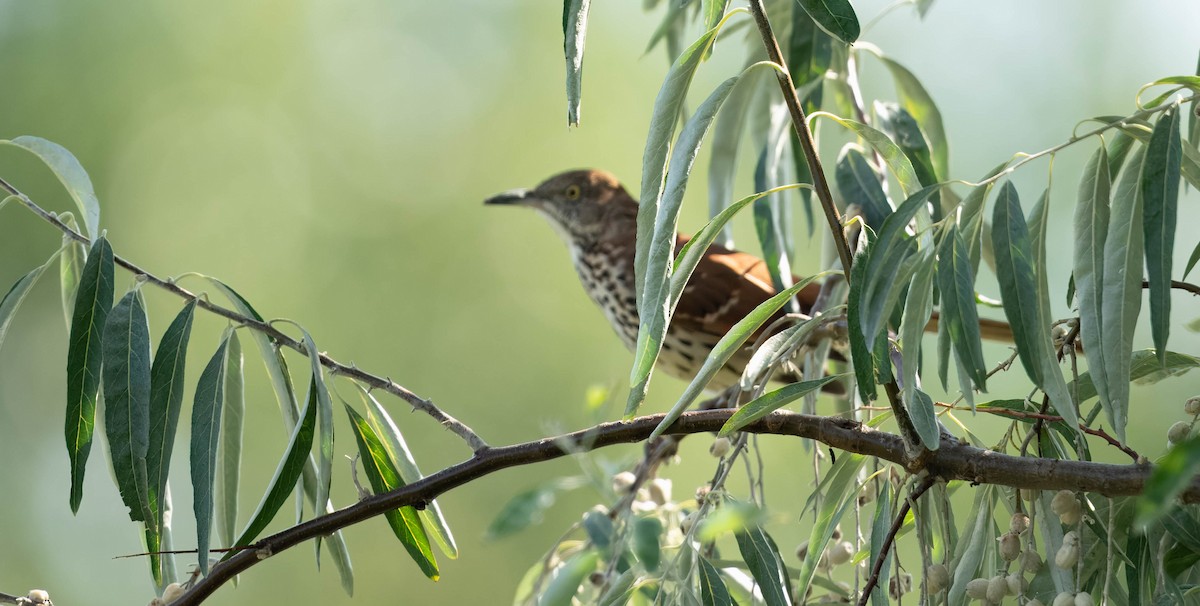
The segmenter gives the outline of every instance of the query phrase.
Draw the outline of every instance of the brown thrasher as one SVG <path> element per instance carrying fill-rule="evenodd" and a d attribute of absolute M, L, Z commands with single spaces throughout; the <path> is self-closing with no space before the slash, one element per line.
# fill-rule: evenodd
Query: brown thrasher
<path fill-rule="evenodd" d="M 599 170 L 574 170 L 555 175 L 533 189 L 510 190 L 487 199 L 484 204 L 526 206 L 539 212 L 565 241 L 585 291 L 603 312 L 627 348 L 634 349 L 640 324 L 635 296 L 634 260 L 638 204 L 611 173 Z M 732 326 L 776 292 L 764 261 L 750 254 L 713 245 L 708 248 L 683 291 L 671 320 L 656 367 L 660 370 L 685 381 L 693 378 L 713 347 Z M 722 389 L 737 383 L 753 352 L 748 346 L 732 358 L 710 383 L 709 389 Z M 1003 322 L 983 321 L 980 330 L 988 338 L 1011 339 L 1011 331 Z M 802 313 L 808 313 L 821 288 L 814 283 L 800 291 L 798 298 Z M 689 240 L 688 236 L 676 234 L 676 252 Z M 927 330 L 936 330 L 936 312 Z M 781 310 L 764 327 L 785 313 Z M 778 380 L 794 379 L 785 375 Z"/>

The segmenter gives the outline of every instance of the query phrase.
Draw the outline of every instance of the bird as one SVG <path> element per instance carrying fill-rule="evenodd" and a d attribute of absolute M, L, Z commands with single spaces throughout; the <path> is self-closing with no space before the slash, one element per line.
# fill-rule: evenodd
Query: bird
<path fill-rule="evenodd" d="M 485 206 L 514 206 L 532 209 L 545 218 L 567 246 L 575 270 L 586 293 L 601 310 L 624 345 L 632 351 L 636 345 L 639 326 L 634 269 L 636 244 L 638 203 L 611 172 L 595 169 L 579 169 L 558 173 L 530 189 L 512 189 L 485 199 Z M 765 261 L 754 255 L 713 244 L 708 247 L 683 290 L 670 322 L 655 368 L 672 376 L 689 382 L 696 374 L 712 349 L 735 324 L 776 292 Z M 737 352 L 707 385 L 710 390 L 719 391 L 737 384 L 754 351 L 749 344 Z M 812 283 L 797 293 L 801 313 L 809 314 L 820 292 L 820 284 Z M 1006 338 L 1012 334 L 1004 322 L 982 320 L 981 333 L 992 338 Z M 679 251 L 689 240 L 689 236 L 677 232 L 674 250 Z M 786 370 L 777 380 L 796 380 L 795 369 Z M 769 327 L 787 311 L 780 310 L 762 326 Z M 936 330 L 936 313 L 928 329 Z"/>

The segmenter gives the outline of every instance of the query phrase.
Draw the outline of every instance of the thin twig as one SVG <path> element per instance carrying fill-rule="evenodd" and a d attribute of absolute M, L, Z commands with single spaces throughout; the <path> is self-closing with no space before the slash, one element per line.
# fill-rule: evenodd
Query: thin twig
<path fill-rule="evenodd" d="M 883 565 L 898 533 L 914 501 L 918 499 L 934 484 L 935 480 L 934 476 L 926 476 L 922 481 L 904 501 L 897 512 L 892 524 L 884 538 L 881 548 L 870 575 L 863 588 L 858 605 L 863 606 L 869 601 L 871 593 L 878 583 Z"/>
<path fill-rule="evenodd" d="M 419 396 L 388 378 L 372 374 L 354 366 L 341 363 L 324 353 L 319 353 L 318 358 L 321 364 L 333 373 L 350 377 L 372 388 L 383 390 L 400 398 L 416 409 L 428 414 L 444 427 L 464 440 L 473 451 L 478 452 L 488 448 L 487 443 L 470 428 L 443 411 L 430 401 Z M 290 337 L 267 322 L 262 322 L 213 303 L 179 286 L 172 280 L 159 278 L 125 258 L 114 255 L 114 262 L 147 282 L 187 300 L 194 300 L 200 308 L 265 334 L 279 346 L 285 346 L 307 356 L 308 352 L 301 342 Z M 24 206 L 77 242 L 90 245 L 90 240 L 64 223 L 54 214 L 43 209 L 5 180 L 0 177 L 0 187 L 19 199 Z"/>
<path fill-rule="evenodd" d="M 1042 412 L 1034 413 L 1003 408 L 987 408 L 979 410 L 987 413 L 1019 419 L 1034 419 L 1040 423 L 1065 421 L 1062 416 L 1048 414 L 1044 411 L 1048 408 L 1048 403 L 1044 403 Z M 1136 462 L 1140 459 L 1140 455 L 1134 450 L 1121 442 L 1103 430 L 1089 427 L 1079 422 L 1079 429 L 1084 433 L 1100 438 L 1129 456 Z M 1027 441 L 1023 443 L 1022 456 L 1027 449 Z M 1031 430 L 1030 435 L 1036 435 L 1038 431 Z"/>
<path fill-rule="evenodd" d="M 1198 285 L 1176 280 L 1170 280 L 1170 287 L 1173 289 L 1180 289 L 1189 292 L 1194 295 L 1200 295 L 1200 285 Z M 1145 289 L 1151 288 L 1148 280 L 1143 280 L 1142 287 Z"/>

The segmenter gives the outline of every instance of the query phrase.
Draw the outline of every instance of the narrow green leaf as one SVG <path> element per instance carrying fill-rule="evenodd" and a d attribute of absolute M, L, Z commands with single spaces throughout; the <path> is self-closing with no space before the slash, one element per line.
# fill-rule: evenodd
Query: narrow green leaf
<path fill-rule="evenodd" d="M 1175 508 L 1177 497 L 1189 486 L 1200 471 L 1200 436 L 1193 436 L 1173 446 L 1164 457 L 1157 462 L 1148 478 L 1142 495 L 1138 499 L 1135 526 L 1144 529 Z"/>
<path fill-rule="evenodd" d="M 1129 381 L 1144 385 L 1156 383 L 1166 378 L 1181 375 L 1200 366 L 1200 358 L 1177 352 L 1166 352 L 1165 361 L 1160 362 L 1156 351 L 1152 349 L 1144 349 L 1133 352 L 1130 358 L 1130 368 Z M 1092 373 L 1097 369 L 1093 368 L 1079 376 L 1078 384 L 1072 383 L 1069 389 L 1078 394 L 1079 403 L 1081 404 L 1097 396 L 1098 392 Z"/>
<path fill-rule="evenodd" d="M 793 4 L 792 15 L 792 28 L 787 47 L 787 63 L 793 83 L 799 89 L 804 88 L 811 83 L 824 80 L 825 75 L 833 63 L 833 41 L 804 10 L 798 10 Z M 799 95 L 806 114 L 819 110 L 822 104 L 822 89 L 819 85 L 806 95 Z"/>
<path fill-rule="evenodd" d="M 974 294 L 974 277 L 972 273 L 965 244 L 955 224 L 951 224 L 939 247 L 938 256 L 937 282 L 941 295 L 941 322 L 946 324 L 950 340 L 956 356 L 960 361 L 978 390 L 986 391 L 986 366 L 983 356 L 979 330 L 979 323 Z"/>
<path fill-rule="evenodd" d="M 1104 252 L 1109 223 L 1109 202 L 1111 186 L 1107 150 L 1101 146 L 1088 162 L 1082 175 L 1075 212 L 1075 232 L 1073 273 L 1080 320 L 1080 336 L 1089 368 L 1104 401 L 1110 402 L 1104 360 L 1105 355 L 1102 308 L 1104 277 Z M 1111 408 L 1111 402 L 1104 407 Z"/>
<path fill-rule="evenodd" d="M 299 479 L 307 461 L 316 430 L 316 421 L 318 404 L 314 403 L 316 388 L 316 379 L 312 378 L 305 406 L 289 440 L 288 447 L 276 470 L 265 494 L 247 526 L 232 547 L 239 547 L 247 545 L 254 541 L 270 522 L 286 500 Z M 231 551 L 225 557 L 235 553 Z"/>
<path fill-rule="evenodd" d="M 881 557 L 884 558 L 879 574 L 878 580 L 871 594 L 871 603 L 878 606 L 888 606 L 889 602 L 887 594 L 888 581 L 890 574 L 890 559 L 883 549 L 891 522 L 892 514 L 891 507 L 890 484 L 883 483 L 880 492 L 875 498 L 876 505 L 871 527 L 868 569 L 874 571 Z"/>
<path fill-rule="evenodd" d="M 760 526 L 754 525 L 736 533 L 735 536 L 740 553 L 756 583 L 767 606 L 788 606 L 790 601 L 786 587 L 786 576 L 784 572 L 782 558 L 770 537 Z"/>
<path fill-rule="evenodd" d="M 930 197 L 939 187 L 928 187 L 911 196 L 884 220 L 876 238 L 872 241 L 870 254 L 863 278 L 860 303 L 862 307 L 859 324 L 866 341 L 872 344 L 882 329 L 886 316 L 885 304 L 890 300 L 895 301 L 904 284 L 895 274 L 901 262 L 913 253 L 913 243 L 906 232 L 909 223 L 919 215 L 918 224 L 924 223 L 928 217 L 927 205 Z"/>
<path fill-rule="evenodd" d="M 876 172 L 860 149 L 856 148 L 853 144 L 848 144 L 842 151 L 835 170 L 835 178 L 840 194 L 847 204 L 854 204 L 860 207 L 867 224 L 874 230 L 880 229 L 884 220 L 893 210 L 881 185 L 881 175 Z"/>
<path fill-rule="evenodd" d="M 678 216 L 690 172 L 701 143 L 719 108 L 737 81 L 738 76 L 724 81 L 700 106 L 686 124 L 672 153 L 671 164 L 657 210 L 652 233 L 649 237 L 644 277 L 639 304 L 639 331 L 630 383 L 640 388 L 631 390 L 626 409 L 626 416 L 632 416 L 644 399 L 651 371 L 660 351 L 668 328 L 670 311 L 671 264 L 674 257 Z M 638 252 L 642 251 L 642 244 L 638 240 Z"/>
<path fill-rule="evenodd" d="M 921 347 L 925 329 L 932 315 L 933 307 L 933 280 L 936 268 L 933 249 L 929 248 L 921 254 L 908 288 L 900 329 L 900 337 L 902 366 L 900 376 L 904 402 L 909 403 L 911 409 L 917 385 Z"/>
<path fill-rule="evenodd" d="M 730 417 L 720 430 L 718 436 L 727 436 L 739 430 L 743 427 L 760 419 L 780 408 L 802 397 L 819 389 L 828 383 L 839 378 L 838 374 L 816 380 L 793 383 L 765 394 L 746 404 Z"/>
<path fill-rule="evenodd" d="M 857 17 L 849 0 L 799 0 L 800 5 L 822 29 L 846 43 L 851 44 L 856 41 L 860 33 L 860 27 Z"/>
<path fill-rule="evenodd" d="M 614 532 L 614 527 L 613 520 L 604 513 L 593 509 L 585 513 L 582 520 L 582 525 L 590 541 L 598 548 L 605 550 L 611 545 Z"/>
<path fill-rule="evenodd" d="M 905 400 L 910 418 L 915 429 L 925 448 L 931 451 L 939 449 L 940 444 L 940 428 L 938 422 L 934 403 L 930 396 L 920 389 L 915 389 L 911 399 Z"/>
<path fill-rule="evenodd" d="M 123 297 L 108 316 L 102 343 L 104 361 L 102 377 L 105 400 L 105 425 L 115 478 L 124 504 L 128 507 L 131 521 L 146 521 L 149 527 L 156 523 L 150 507 L 146 460 L 149 444 L 150 356 L 148 325 L 143 301 L 139 290 L 133 289 Z"/>
<path fill-rule="evenodd" d="M 997 197 L 991 227 L 992 248 L 996 255 L 996 273 L 1003 297 L 1004 313 L 1012 327 L 1016 348 L 1028 377 L 1048 394 L 1056 412 L 1073 427 L 1078 426 L 1079 416 L 1066 390 L 1052 348 L 1049 323 L 1043 323 L 1044 313 L 1041 306 L 1039 281 L 1045 281 L 1044 271 L 1035 272 L 1033 244 L 1013 182 L 1005 182 Z"/>
<path fill-rule="evenodd" d="M 0 345 L 1 347 L 14 315 L 25 298 L 44 272 L 60 253 L 55 253 L 46 263 L 35 268 L 20 278 L 0 300 Z"/>
<path fill-rule="evenodd" d="M 886 132 L 890 133 L 897 146 L 903 151 L 910 161 L 921 185 L 927 187 L 938 182 L 928 144 L 915 118 L 898 104 L 875 102 L 875 109 L 879 122 Z"/>
<path fill-rule="evenodd" d="M 808 553 L 801 565 L 796 582 L 796 595 L 805 596 L 815 574 L 819 560 L 831 539 L 837 525 L 845 514 L 856 503 L 859 486 L 857 479 L 861 469 L 867 459 L 864 455 L 843 453 L 838 456 L 816 492 L 823 495 L 810 533 Z"/>
<path fill-rule="evenodd" d="M 62 302 L 67 330 L 70 331 L 71 322 L 74 311 L 74 305 L 83 267 L 86 262 L 86 250 L 84 245 L 65 233 L 62 240 L 60 263 L 60 285 L 62 296 Z M 58 217 L 72 230 L 79 231 L 72 213 L 64 213 Z"/>
<path fill-rule="evenodd" d="M 706 30 L 711 29 L 717 25 L 723 17 L 728 4 L 730 0 L 703 0 L 701 10 L 703 18 L 702 22 Z"/>
<path fill-rule="evenodd" d="M 1033 265 L 1037 294 L 1037 325 L 1043 327 L 1039 339 L 1035 344 L 1040 350 L 1036 357 L 1040 359 L 1042 364 L 1040 388 L 1049 396 L 1053 408 L 1074 429 L 1078 427 L 1078 413 L 1064 379 L 1049 327 L 1053 324 L 1049 290 L 1047 256 L 1047 240 L 1049 228 L 1050 191 L 1047 187 L 1031 212 L 1029 223 Z"/>
<path fill-rule="evenodd" d="M 960 536 L 954 555 L 955 565 L 952 576 L 952 583 L 948 593 L 946 604 L 966 604 L 965 591 L 967 582 L 976 577 L 986 549 L 994 549 L 994 535 L 992 528 L 994 524 L 992 520 L 995 495 L 995 487 L 990 484 L 977 489 L 971 511 L 976 512 L 971 523 Z"/>
<path fill-rule="evenodd" d="M 643 166 L 637 227 L 635 258 L 635 285 L 638 304 L 640 310 L 652 239 L 658 216 L 664 176 L 667 170 L 668 155 L 678 119 L 694 74 L 702 59 L 713 43 L 722 25 L 718 24 L 701 35 L 691 46 L 678 56 L 666 76 L 655 101 L 643 157 Z"/>
<path fill-rule="evenodd" d="M 854 371 L 856 387 L 863 402 L 873 401 L 877 395 L 873 355 L 862 330 L 863 320 L 862 302 L 868 268 L 875 244 L 875 240 L 871 238 L 870 227 L 864 230 L 863 236 L 871 243 L 855 257 L 851 268 L 850 285 L 847 303 L 847 326 L 852 366 Z"/>
<path fill-rule="evenodd" d="M 334 433 L 332 413 L 333 408 L 331 398 L 325 383 L 320 360 L 320 354 L 310 333 L 302 327 L 295 325 L 302 331 L 302 338 L 310 363 L 310 371 L 313 377 L 314 396 L 317 407 L 317 444 L 318 455 L 316 471 L 316 490 L 314 499 L 317 504 L 328 502 L 332 475 L 332 467 L 334 443 Z M 316 539 L 317 557 L 319 566 L 319 548 L 323 537 L 319 536 Z"/>
<path fill-rule="evenodd" d="M 405 485 L 380 439 L 364 418 L 346 404 L 346 410 L 354 430 L 360 456 L 373 491 L 377 494 L 385 493 Z M 385 517 L 396 536 L 425 575 L 432 580 L 438 580 L 440 573 L 423 526 L 415 509 L 411 505 L 386 512 Z"/>
<path fill-rule="evenodd" d="M 1145 246 L 1145 260 L 1148 278 L 1151 330 L 1155 348 L 1165 356 L 1169 332 L 1172 266 L 1178 202 L 1182 150 L 1179 131 L 1179 110 L 1175 107 L 1165 111 L 1157 122 L 1147 148 L 1141 178 L 1141 191 L 1144 207 L 1143 225 Z"/>
<path fill-rule="evenodd" d="M 566 81 L 566 88 L 568 103 L 568 126 L 578 126 L 580 119 L 580 112 L 583 60 L 590 0 L 563 0 L 563 22 L 564 48 L 567 74 Z"/>
<path fill-rule="evenodd" d="M 574 598 L 580 587 L 589 574 L 593 572 L 600 560 L 600 555 L 594 548 L 574 554 L 568 558 L 565 563 L 555 570 L 553 575 L 536 602 L 538 606 L 570 606 L 574 603 Z"/>
<path fill-rule="evenodd" d="M 1113 135 L 1107 147 L 1108 165 L 1108 172 L 1110 179 L 1118 174 L 1129 153 L 1133 148 L 1137 140 L 1125 132 L 1117 130 Z"/>
<path fill-rule="evenodd" d="M 921 189 L 921 185 L 910 159 L 905 154 L 902 149 L 885 134 L 874 128 L 865 124 L 831 115 L 826 116 L 853 132 L 880 154 L 899 183 L 902 191 L 907 196 L 912 196 Z"/>
<path fill-rule="evenodd" d="M 577 478 L 559 478 L 514 496 L 502 507 L 485 532 L 485 539 L 494 540 L 514 534 L 541 522 L 545 511 L 554 505 L 559 493 L 581 486 L 583 482 Z"/>
<path fill-rule="evenodd" d="M 721 339 L 712 350 L 697 374 L 676 403 L 652 433 L 652 438 L 660 435 L 687 409 L 715 375 L 742 346 L 749 337 L 763 325 L 792 297 L 814 281 L 825 277 L 830 272 L 822 272 L 802 280 L 790 288 L 778 293 L 762 303 L 745 317 L 737 322 Z"/>
<path fill-rule="evenodd" d="M 935 174 L 942 178 L 949 175 L 948 161 L 949 155 L 948 143 L 941 115 L 932 98 L 914 74 L 902 65 L 892 59 L 876 53 L 892 75 L 902 107 L 920 124 L 920 129 L 928 139 Z"/>
<path fill-rule="evenodd" d="M 223 545 L 232 545 L 237 537 L 237 516 L 244 427 L 245 404 L 243 354 L 241 344 L 236 330 L 229 334 L 225 361 L 223 395 L 224 399 L 221 418 L 220 441 L 217 462 L 219 469 L 216 506 L 218 537 Z"/>
<path fill-rule="evenodd" d="M 650 517 L 639 517 L 634 519 L 633 528 L 632 551 L 648 572 L 654 572 L 659 569 L 661 554 L 660 542 L 663 535 L 664 528 L 661 519 Z"/>
<path fill-rule="evenodd" d="M 964 239 L 968 245 L 972 271 L 977 274 L 982 255 L 983 240 L 986 233 L 983 229 L 984 224 L 983 211 L 986 200 L 994 184 L 994 181 L 974 187 L 963 200 L 961 204 L 960 224 L 964 233 Z M 1007 168 L 1007 161 L 997 166 L 984 176 L 984 180 L 988 180 Z"/>
<path fill-rule="evenodd" d="M 756 70 L 746 74 L 733 89 L 718 114 L 711 139 L 708 178 L 709 215 L 714 218 L 720 216 L 733 199 L 734 181 L 737 165 L 737 158 L 751 103 L 762 81 L 761 72 Z M 728 248 L 733 246 L 731 229 L 724 225 L 720 231 L 720 244 Z M 724 4 L 726 0 L 704 0 L 708 2 Z"/>
<path fill-rule="evenodd" d="M 1183 275 L 1183 279 L 1186 279 L 1188 275 L 1200 260 L 1200 242 L 1198 242 L 1188 259 Z"/>
<path fill-rule="evenodd" d="M 815 329 L 824 324 L 825 319 L 822 315 L 841 313 L 843 306 L 839 305 L 797 323 L 785 329 L 765 340 L 753 354 L 744 369 L 740 381 L 741 388 L 748 392 L 761 380 L 763 372 L 770 366 L 778 362 L 780 356 L 788 352 L 794 352 L 797 346 L 806 342 Z"/>
<path fill-rule="evenodd" d="M 390 458 L 395 464 L 400 477 L 406 484 L 416 482 L 424 477 L 417 466 L 415 459 L 398 427 L 382 405 L 367 391 L 358 386 L 360 394 L 367 403 L 367 421 L 380 438 Z M 452 559 L 458 558 L 458 548 L 438 503 L 435 499 L 419 512 L 423 521 L 442 551 Z"/>
<path fill-rule="evenodd" d="M 148 448 L 146 456 L 146 470 L 148 481 L 150 508 L 155 517 L 155 524 L 149 525 L 164 528 L 165 508 L 162 504 L 166 494 L 171 457 L 183 401 L 186 354 L 196 303 L 194 299 L 187 302 L 165 331 L 158 345 L 150 370 L 150 392 L 148 418 Z M 160 551 L 159 544 L 147 544 L 147 551 Z"/>
<path fill-rule="evenodd" d="M 89 177 L 86 171 L 70 151 L 56 143 L 35 136 L 20 136 L 10 140 L 0 140 L 0 145 L 7 144 L 24 149 L 35 155 L 52 171 L 75 202 L 80 211 L 85 226 L 87 230 L 86 235 L 94 240 L 99 234 L 99 223 L 100 213 L 99 204 Z"/>
<path fill-rule="evenodd" d="M 227 334 L 205 367 L 197 384 L 191 418 L 192 423 L 190 453 L 191 478 L 193 487 L 193 507 L 197 530 L 197 550 L 200 569 L 207 575 L 209 560 L 208 556 L 210 543 L 213 511 L 213 494 L 221 416 L 224 394 L 226 364 L 225 360 L 229 339 Z"/>
<path fill-rule="evenodd" d="M 867 288 L 862 297 L 862 315 L 860 321 L 866 342 L 884 348 L 876 352 L 876 357 L 880 359 L 879 372 L 890 372 L 890 364 L 882 363 L 888 358 L 886 348 L 879 344 L 887 339 L 886 333 L 887 327 L 906 285 L 924 257 L 917 251 L 918 244 L 915 238 L 902 238 L 887 254 L 881 251 L 879 257 L 886 254 L 888 258 L 881 264 L 873 263 L 869 265 L 865 279 Z M 872 250 L 871 257 L 872 261 L 877 258 L 876 252 Z M 872 269 L 880 273 L 871 274 Z"/>
<path fill-rule="evenodd" d="M 735 606 L 727 587 L 718 570 L 704 557 L 699 557 L 698 561 L 699 569 L 698 579 L 700 587 L 700 596 L 703 606 Z"/>
<path fill-rule="evenodd" d="M 1128 419 L 1129 399 L 1129 384 L 1121 378 L 1130 375 L 1132 345 L 1136 323 L 1142 304 L 1142 273 L 1143 259 L 1142 198 L 1138 187 L 1145 150 L 1139 149 L 1126 166 L 1117 184 L 1110 207 L 1109 230 L 1105 240 L 1101 311 L 1103 320 L 1101 340 L 1105 348 L 1104 363 L 1110 401 L 1105 411 L 1119 439 L 1123 440 Z"/>
<path fill-rule="evenodd" d="M 102 356 L 101 349 L 103 334 L 114 296 L 113 253 L 106 239 L 101 235 L 93 244 L 83 271 L 75 302 L 70 334 L 67 364 L 67 400 L 65 434 L 71 469 L 70 507 L 73 513 L 77 513 L 82 499 L 83 482 L 87 459 L 91 448 L 95 426 L 95 412 L 101 377 Z"/>

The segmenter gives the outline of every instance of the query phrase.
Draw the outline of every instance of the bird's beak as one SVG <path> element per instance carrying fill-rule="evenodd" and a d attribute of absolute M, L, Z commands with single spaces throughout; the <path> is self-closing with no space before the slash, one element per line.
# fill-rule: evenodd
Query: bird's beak
<path fill-rule="evenodd" d="M 532 194 L 532 191 L 528 189 L 514 189 L 492 196 L 484 201 L 484 205 L 526 205 L 535 199 Z"/>

